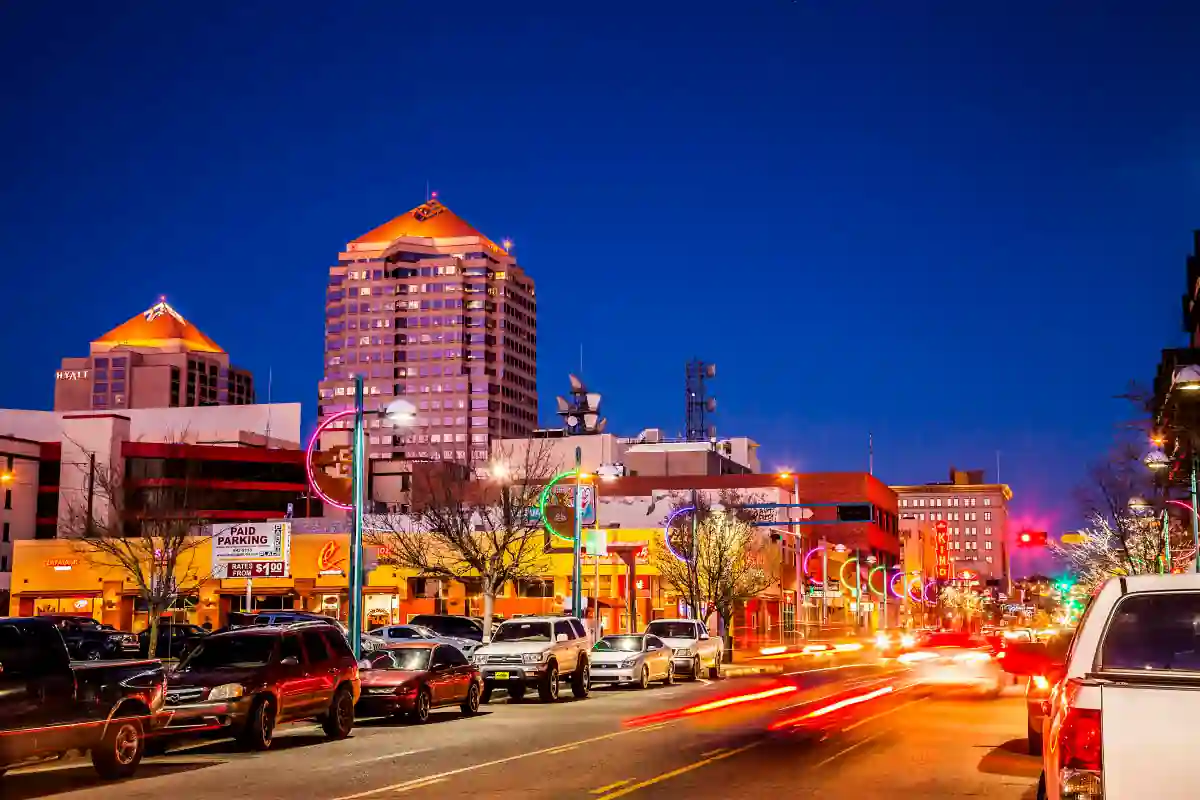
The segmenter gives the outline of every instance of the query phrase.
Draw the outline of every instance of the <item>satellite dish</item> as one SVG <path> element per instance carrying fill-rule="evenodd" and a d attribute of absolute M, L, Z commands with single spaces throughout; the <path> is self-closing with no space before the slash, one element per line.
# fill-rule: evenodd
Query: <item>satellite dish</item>
<path fill-rule="evenodd" d="M 569 415 L 566 419 L 567 425 L 573 427 L 579 425 L 579 418 L 573 415 Z"/>

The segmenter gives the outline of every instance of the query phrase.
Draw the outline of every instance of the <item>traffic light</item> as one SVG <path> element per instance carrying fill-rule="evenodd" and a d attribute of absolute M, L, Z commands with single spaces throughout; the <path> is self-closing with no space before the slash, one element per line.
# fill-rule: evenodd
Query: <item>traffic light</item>
<path fill-rule="evenodd" d="M 1044 531 L 1028 531 L 1023 531 L 1019 534 L 1017 543 L 1018 547 L 1043 547 L 1047 546 L 1047 533 Z"/>

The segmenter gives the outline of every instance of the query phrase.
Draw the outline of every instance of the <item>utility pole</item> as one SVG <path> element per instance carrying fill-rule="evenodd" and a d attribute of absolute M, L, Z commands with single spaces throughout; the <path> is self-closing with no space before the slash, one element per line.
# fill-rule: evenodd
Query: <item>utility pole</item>
<path fill-rule="evenodd" d="M 700 594 L 698 571 L 698 521 L 699 509 L 697 492 L 694 488 L 691 492 L 691 502 L 693 509 L 691 516 L 691 533 L 689 571 L 690 587 L 694 593 L 693 597 L 688 600 L 694 606 L 691 610 L 693 619 L 701 621 L 701 613 L 699 608 Z"/>
<path fill-rule="evenodd" d="M 573 545 L 573 557 L 572 614 L 577 618 L 582 619 L 582 599 L 581 556 L 582 516 L 583 512 L 582 499 L 581 463 L 582 459 L 581 447 L 576 447 L 575 452 L 574 534 Z"/>
<path fill-rule="evenodd" d="M 1193 445 L 1193 452 L 1190 460 L 1191 464 L 1190 477 L 1190 492 L 1192 532 L 1192 537 L 1194 552 L 1194 571 L 1200 574 L 1200 517 L 1197 513 L 1197 456 Z"/>
<path fill-rule="evenodd" d="M 86 533 L 88 537 L 94 536 L 94 517 L 93 513 L 94 505 L 96 465 L 96 456 L 94 452 L 90 452 L 88 456 L 89 466 L 87 490 L 86 511 L 87 515 L 86 524 Z"/>
<path fill-rule="evenodd" d="M 363 549 L 364 505 L 364 464 L 365 458 L 363 437 L 364 433 L 364 386 L 362 374 L 357 374 L 354 381 L 355 397 L 355 408 L 352 450 L 352 487 L 353 523 L 349 561 L 349 574 L 348 622 L 351 644 L 355 659 L 361 658 L 362 630 Z"/>

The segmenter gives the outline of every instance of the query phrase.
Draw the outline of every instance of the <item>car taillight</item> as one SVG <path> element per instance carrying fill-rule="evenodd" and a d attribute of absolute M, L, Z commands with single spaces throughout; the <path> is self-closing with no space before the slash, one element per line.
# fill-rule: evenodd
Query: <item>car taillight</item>
<path fill-rule="evenodd" d="M 1082 709 L 1073 707 L 1068 709 L 1059 733 L 1060 763 L 1064 769 L 1068 769 L 1099 772 L 1102 768 L 1102 750 L 1101 711 L 1094 709 Z"/>
<path fill-rule="evenodd" d="M 1041 675 L 1033 675 L 1031 678 L 1034 688 L 1040 691 L 1048 690 L 1050 684 L 1047 678 Z"/>
<path fill-rule="evenodd" d="M 988 653 L 980 651 L 972 651 L 955 656 L 953 660 L 957 662 L 969 663 L 973 662 L 977 663 L 991 660 L 992 656 Z"/>

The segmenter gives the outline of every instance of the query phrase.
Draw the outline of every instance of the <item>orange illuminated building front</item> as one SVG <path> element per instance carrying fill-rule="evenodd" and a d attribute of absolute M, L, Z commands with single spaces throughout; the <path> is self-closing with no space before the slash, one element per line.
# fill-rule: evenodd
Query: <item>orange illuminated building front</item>
<path fill-rule="evenodd" d="M 141 631 L 149 622 L 135 583 L 119 570 L 95 564 L 77 544 L 66 540 L 17 541 L 9 614 L 18 615 L 61 613 L 89 616 L 123 630 Z M 350 536 L 345 533 L 305 533 L 292 535 L 290 577 L 254 579 L 252 610 L 308 610 L 347 620 L 347 567 Z M 384 565 L 368 572 L 364 595 L 364 615 L 367 628 L 403 621 L 423 612 L 482 616 L 483 596 L 470 579 L 439 584 L 407 570 Z M 197 580 L 195 576 L 211 574 L 211 544 L 205 539 L 177 565 L 177 579 L 188 598 L 177 604 L 175 621 L 224 626 L 233 614 L 245 613 L 246 580 Z M 503 618 L 521 615 L 561 613 L 570 594 L 571 555 L 565 554 L 547 554 L 539 577 L 504 587 L 493 612 Z M 625 630 L 629 625 L 627 569 L 616 557 L 601 558 L 599 596 L 605 630 Z M 642 552 L 634 576 L 639 628 L 649 619 L 676 615 L 677 609 L 663 607 L 667 600 L 657 575 Z M 584 558 L 584 595 L 595 597 L 595 561 Z M 649 530 L 613 532 L 621 541 L 644 543 L 654 532 Z"/>
<path fill-rule="evenodd" d="M 254 404 L 255 400 L 252 375 L 247 371 L 231 366 L 229 356 L 219 345 L 188 321 L 164 300 L 92 341 L 88 357 L 65 357 L 55 376 L 55 411 L 103 411 L 125 409 Z"/>

